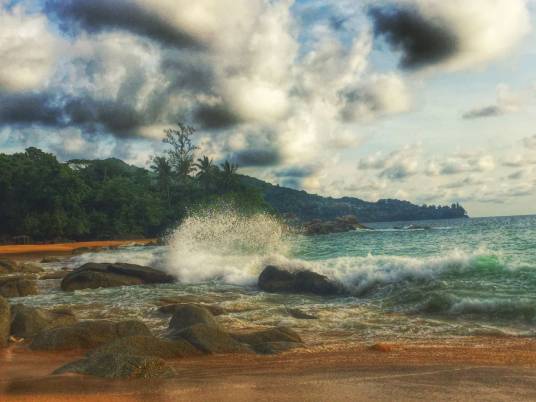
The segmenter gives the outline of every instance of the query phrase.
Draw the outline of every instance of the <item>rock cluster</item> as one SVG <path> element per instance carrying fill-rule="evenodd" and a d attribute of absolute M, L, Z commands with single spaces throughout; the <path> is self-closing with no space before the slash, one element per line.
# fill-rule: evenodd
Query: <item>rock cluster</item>
<path fill-rule="evenodd" d="M 319 274 L 308 270 L 289 271 L 275 266 L 270 265 L 265 267 L 258 279 L 258 285 L 261 290 L 273 293 L 307 293 L 321 295 L 336 295 L 344 293 L 344 289 L 338 284 L 330 280 L 325 276 Z"/>
<path fill-rule="evenodd" d="M 348 215 L 346 216 L 339 217 L 332 221 L 314 220 L 303 225 L 303 233 L 306 235 L 317 235 L 335 233 L 339 233 L 353 231 L 357 229 L 369 229 L 358 222 L 357 218 L 353 215 Z"/>

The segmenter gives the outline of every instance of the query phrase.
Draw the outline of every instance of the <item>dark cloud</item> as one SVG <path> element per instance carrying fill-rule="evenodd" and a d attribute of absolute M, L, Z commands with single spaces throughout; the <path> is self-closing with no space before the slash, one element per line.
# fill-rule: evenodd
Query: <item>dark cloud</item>
<path fill-rule="evenodd" d="M 36 124 L 46 126 L 61 126 L 64 122 L 62 110 L 60 101 L 53 94 L 29 92 L 27 93 L 0 93 L 0 125 L 11 125 L 20 126 Z"/>
<path fill-rule="evenodd" d="M 491 105 L 489 106 L 477 109 L 471 110 L 463 114 L 463 119 L 473 119 L 491 117 L 499 116 L 505 113 L 504 109 L 499 106 L 495 105 Z"/>
<path fill-rule="evenodd" d="M 256 167 L 271 166 L 279 164 L 281 161 L 281 157 L 279 151 L 276 149 L 248 149 L 239 151 L 234 154 L 232 159 L 241 167 Z"/>
<path fill-rule="evenodd" d="M 375 37 L 383 37 L 393 49 L 402 53 L 400 64 L 405 69 L 417 69 L 428 65 L 440 63 L 455 55 L 459 49 L 459 42 L 457 36 L 446 27 L 438 21 L 428 19 L 419 13 L 415 6 L 390 5 L 381 7 L 372 7 L 367 11 L 373 22 Z"/>
<path fill-rule="evenodd" d="M 166 21 L 156 14 L 132 1 L 124 0 L 47 0 L 45 7 L 47 14 L 57 20 L 61 29 L 67 33 L 74 34 L 81 30 L 92 33 L 116 29 L 126 30 L 139 35 L 144 36 L 168 46 L 179 47 L 197 47 L 202 46 L 196 39 Z"/>
<path fill-rule="evenodd" d="M 196 122 L 200 124 L 202 128 L 211 129 L 222 129 L 229 128 L 238 124 L 241 122 L 239 117 L 223 105 L 218 105 L 214 106 L 202 105 L 194 112 L 194 118 Z"/>

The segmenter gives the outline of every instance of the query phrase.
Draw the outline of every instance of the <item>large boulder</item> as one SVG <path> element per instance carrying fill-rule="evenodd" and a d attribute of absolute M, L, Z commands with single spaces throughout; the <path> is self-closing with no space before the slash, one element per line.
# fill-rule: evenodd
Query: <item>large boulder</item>
<path fill-rule="evenodd" d="M 134 285 L 164 283 L 171 283 L 175 281 L 175 278 L 163 272 L 153 268 L 131 264 L 121 263 L 87 263 L 78 268 L 64 277 L 61 283 L 61 288 L 66 291 L 72 291 L 90 288 L 92 289 Z"/>
<path fill-rule="evenodd" d="M 22 338 L 32 338 L 42 331 L 46 329 L 72 325 L 78 321 L 75 316 L 71 311 L 67 309 L 46 310 L 41 308 L 34 308 L 20 304 L 12 306 L 11 335 Z"/>
<path fill-rule="evenodd" d="M 205 308 L 198 305 L 190 304 L 185 304 L 176 307 L 169 324 L 169 330 L 171 333 L 175 333 L 197 324 L 203 324 L 209 327 L 218 328 L 218 323 L 208 309 Z"/>
<path fill-rule="evenodd" d="M 7 346 L 10 332 L 10 325 L 11 319 L 10 306 L 8 302 L 4 298 L 0 296 L 0 348 Z"/>
<path fill-rule="evenodd" d="M 241 343 L 236 340 L 229 334 L 221 328 L 207 325 L 205 324 L 198 324 L 189 327 L 179 332 L 174 333 L 170 336 L 175 339 L 183 338 L 205 353 L 214 354 L 241 353 L 251 352 L 251 350 L 248 346 Z"/>
<path fill-rule="evenodd" d="M 56 370 L 53 374 L 75 373 L 95 376 L 110 379 L 142 379 L 169 378 L 174 375 L 174 371 L 168 366 L 164 360 L 154 357 L 123 354 L 98 354 L 88 358 L 70 363 Z"/>
<path fill-rule="evenodd" d="M 292 349 L 293 348 L 302 346 L 303 342 L 299 334 L 288 328 L 284 327 L 277 327 L 254 332 L 238 334 L 232 334 L 232 337 L 239 342 L 248 345 L 256 352 L 262 354 L 273 354 Z"/>
<path fill-rule="evenodd" d="M 91 349 L 121 338 L 131 336 L 152 336 L 149 330 L 141 321 L 130 321 L 114 322 L 103 320 L 97 320 L 93 321 L 82 321 L 70 326 L 47 329 L 35 336 L 29 348 L 36 350 L 58 350 L 81 349 Z"/>
<path fill-rule="evenodd" d="M 200 351 L 186 340 L 181 338 L 173 341 L 162 339 L 152 336 L 131 336 L 118 339 L 110 343 L 104 345 L 88 353 L 89 358 L 97 355 L 114 354 L 114 355 L 123 354 L 142 356 L 148 356 L 168 359 L 191 356 L 199 355 Z"/>
<path fill-rule="evenodd" d="M 5 278 L 0 278 L 0 296 L 7 297 L 5 298 L 22 297 L 39 294 L 38 293 L 35 280 L 28 279 L 21 277 L 7 277 Z"/>
<path fill-rule="evenodd" d="M 0 259 L 0 274 L 9 274 L 18 272 L 18 265 L 15 261 L 8 259 Z"/>
<path fill-rule="evenodd" d="M 292 272 L 271 265 L 265 267 L 258 279 L 258 285 L 261 290 L 274 293 L 308 293 L 322 295 L 335 295 L 344 293 L 341 286 L 329 280 L 327 277 L 311 271 L 305 270 L 300 270 Z"/>

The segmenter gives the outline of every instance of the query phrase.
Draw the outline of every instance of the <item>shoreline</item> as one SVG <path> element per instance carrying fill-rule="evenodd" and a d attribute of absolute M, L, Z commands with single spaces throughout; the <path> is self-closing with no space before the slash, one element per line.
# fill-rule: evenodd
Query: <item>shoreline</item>
<path fill-rule="evenodd" d="M 83 242 L 61 243 L 13 245 L 0 245 L 0 257 L 36 257 L 44 255 L 61 255 L 70 254 L 75 250 L 84 248 L 91 249 L 98 249 L 108 247 L 121 247 L 135 244 L 146 245 L 154 242 L 158 239 L 140 239 L 136 240 L 113 240 L 93 241 Z"/>
<path fill-rule="evenodd" d="M 312 400 L 466 400 L 526 400 L 536 398 L 536 340 L 529 338 L 511 338 L 471 337 L 438 342 L 415 342 L 392 344 L 388 351 L 377 351 L 362 343 L 332 345 L 328 347 L 310 347 L 272 356 L 246 355 L 216 355 L 170 360 L 177 374 L 172 378 L 165 380 L 120 380 L 112 381 L 72 374 L 66 375 L 51 375 L 52 371 L 61 365 L 82 356 L 83 352 L 42 353 L 25 350 L 22 345 L 15 345 L 0 353 L 0 395 L 3 401 L 144 401 L 187 401 Z"/>

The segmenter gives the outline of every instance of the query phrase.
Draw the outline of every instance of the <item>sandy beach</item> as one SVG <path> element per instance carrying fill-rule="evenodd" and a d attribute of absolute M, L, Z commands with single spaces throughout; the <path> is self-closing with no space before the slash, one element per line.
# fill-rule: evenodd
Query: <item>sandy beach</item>
<path fill-rule="evenodd" d="M 83 242 L 61 243 L 39 244 L 15 245 L 0 245 L 0 257 L 24 259 L 38 258 L 39 256 L 48 255 L 57 255 L 59 256 L 72 253 L 75 250 L 84 248 L 91 249 L 95 249 L 107 247 L 119 247 L 134 244 L 138 244 L 145 245 L 153 242 L 157 239 L 140 239 L 138 240 L 115 240 L 97 241 Z"/>
<path fill-rule="evenodd" d="M 390 401 L 444 400 L 459 401 L 523 401 L 536 399 L 536 341 L 531 339 L 509 338 L 461 338 L 439 343 L 410 343 L 389 345 L 388 351 L 377 351 L 364 344 L 344 345 L 302 349 L 275 356 L 237 355 L 221 355 L 175 360 L 171 362 L 177 374 L 173 379 L 153 381 L 134 380 L 124 381 L 112 381 L 77 375 L 54 376 L 50 373 L 60 365 L 82 356 L 83 352 L 55 353 L 30 353 L 21 346 L 13 346 L 0 354 L 0 393 L 2 401 L 250 401 L 338 401 L 361 400 Z"/>

